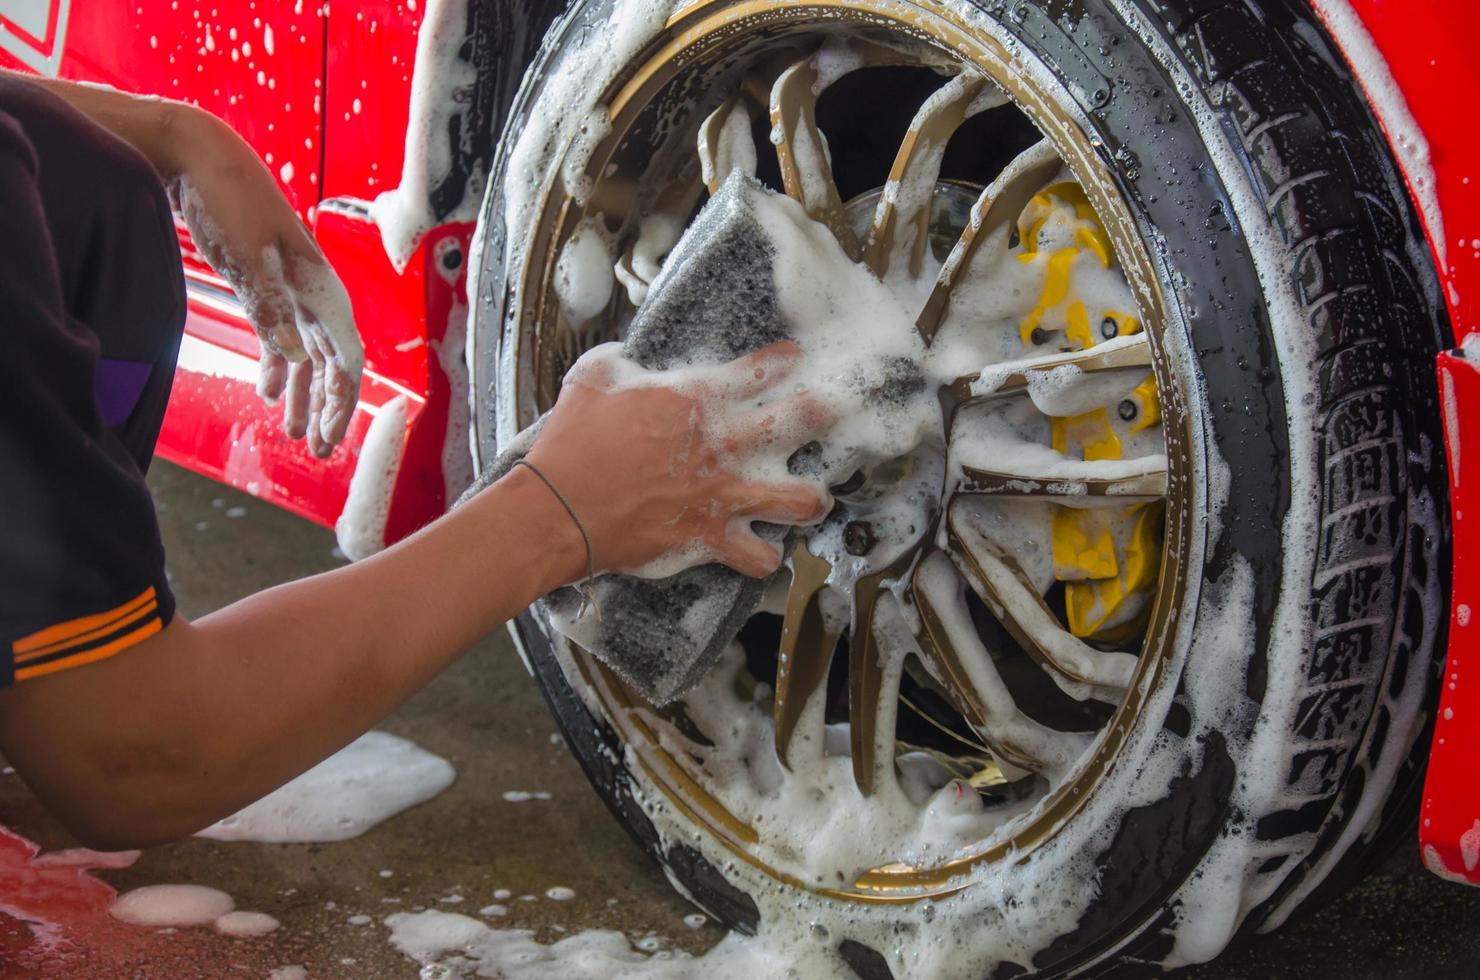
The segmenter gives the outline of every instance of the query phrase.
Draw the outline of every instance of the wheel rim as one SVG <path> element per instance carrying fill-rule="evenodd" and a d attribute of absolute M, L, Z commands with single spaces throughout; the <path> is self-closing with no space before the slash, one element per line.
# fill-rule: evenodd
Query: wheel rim
<path fill-rule="evenodd" d="M 1105 467 L 959 466 L 959 478 L 916 547 L 850 580 L 851 618 L 843 655 L 848 664 L 849 754 L 857 787 L 866 799 L 899 772 L 901 739 L 879 736 L 906 709 L 935 724 L 941 707 L 914 703 L 933 693 L 954 716 L 936 726 L 980 766 L 956 780 L 970 792 L 1012 800 L 999 831 L 938 861 L 883 861 L 842 883 L 823 881 L 773 860 L 754 824 L 731 810 L 672 737 L 688 722 L 682 711 L 657 713 L 641 704 L 595 659 L 575 648 L 563 665 L 588 690 L 667 803 L 737 857 L 782 881 L 852 902 L 909 902 L 960 890 L 973 868 L 1030 850 L 1049 839 L 1090 798 L 1164 674 L 1185 573 L 1182 542 L 1190 510 L 1187 420 L 1162 348 L 1163 301 L 1157 277 L 1125 202 L 1077 117 L 1025 74 L 1009 70 L 1007 54 L 994 36 L 931 4 L 879 6 L 862 0 L 802 4 L 710 1 L 686 7 L 609 90 L 610 133 L 592 152 L 585 172 L 601 176 L 580 200 L 557 187 L 547 196 L 526 254 L 513 377 L 523 425 L 553 401 L 565 365 L 624 315 L 620 297 L 591 325 L 563 323 L 554 281 L 562 247 L 591 215 L 603 215 L 610 229 L 655 200 L 641 188 L 666 166 L 668 206 L 687 211 L 728 172 L 724 132 L 748 102 L 761 102 L 777 136 L 779 183 L 857 259 L 888 281 L 890 269 L 926 267 L 928 208 L 879 205 L 864 237 L 837 190 L 817 123 L 818 52 L 839 23 L 870 32 L 871 43 L 850 43 L 867 69 L 899 60 L 958 71 L 912 122 L 895 155 L 889 176 L 903 185 L 970 116 L 980 93 L 1000 90 L 1041 131 L 1053 153 L 1023 154 L 983 192 L 974 216 L 921 304 L 917 328 L 927 340 L 950 328 L 958 274 L 977 272 L 977 255 L 1040 198 L 1064 165 L 1104 240 L 1078 249 L 1107 251 L 1133 298 L 1120 316 L 1128 337 L 1106 345 L 1065 343 L 1076 324 L 1061 325 L 1047 355 L 1027 347 L 1017 367 L 968 373 L 941 392 L 945 432 L 970 415 L 1032 400 L 1035 384 L 1056 369 L 1092 378 L 1151 373 L 1125 400 L 1157 408 L 1158 419 L 1140 429 L 1159 433 L 1166 449 L 1161 463 L 1142 452 L 1108 475 Z M 1157 538 L 1153 524 L 1164 521 L 1156 562 L 1139 561 L 1141 607 L 1118 624 L 1082 611 L 1072 632 L 1075 582 L 1065 583 L 1055 605 L 991 534 L 981 515 L 1025 502 L 1054 514 L 1053 542 L 1095 531 L 1074 525 L 1096 515 L 1131 525 L 1130 533 L 1110 537 L 1117 566 L 1129 565 L 1131 542 Z M 836 567 L 803 544 L 793 552 L 774 680 L 774 745 L 787 765 L 802 725 L 826 719 L 827 686 L 840 635 L 821 608 Z M 967 602 L 949 600 L 952 589 L 974 593 L 1009 637 L 1057 687 L 1107 706 L 1103 723 L 1093 733 L 1055 732 L 1017 707 L 981 637 L 963 635 Z M 661 161 L 645 173 L 631 162 L 649 149 L 639 141 L 664 99 L 701 77 L 720 78 L 744 64 L 730 98 L 672 129 L 691 132 L 706 166 Z M 881 667 L 874 620 L 890 581 L 903 578 L 916 615 L 915 642 L 924 676 L 905 693 L 905 656 L 895 656 L 895 677 Z M 764 100 L 747 95 L 756 76 L 773 80 Z M 1029 316 L 1021 324 L 1025 345 L 1036 339 Z M 630 246 L 618 264 L 636 276 Z M 1049 421 L 1056 442 L 1066 419 L 1088 412 Z M 941 188 L 938 171 L 925 185 L 932 196 Z M 1115 499 L 1111 507 L 1067 506 Z"/>

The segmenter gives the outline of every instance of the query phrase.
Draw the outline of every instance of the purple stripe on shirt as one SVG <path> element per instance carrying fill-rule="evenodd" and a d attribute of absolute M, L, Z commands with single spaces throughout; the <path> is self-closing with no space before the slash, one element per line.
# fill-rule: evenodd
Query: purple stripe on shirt
<path fill-rule="evenodd" d="M 97 364 L 95 383 L 96 400 L 104 421 L 110 427 L 116 427 L 125 423 L 132 414 L 146 386 L 154 367 L 153 363 L 100 358 Z"/>

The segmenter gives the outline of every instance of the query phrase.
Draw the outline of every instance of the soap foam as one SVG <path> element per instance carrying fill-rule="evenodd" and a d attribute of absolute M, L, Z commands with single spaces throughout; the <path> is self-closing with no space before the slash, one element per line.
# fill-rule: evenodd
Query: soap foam
<path fill-rule="evenodd" d="M 254 803 L 196 834 L 213 840 L 276 843 L 306 843 L 339 841 L 354 838 L 402 811 L 431 799 L 453 784 L 456 771 L 450 763 L 404 739 L 379 731 L 370 731 L 308 771 Z"/>
<path fill-rule="evenodd" d="M 221 934 L 239 938 L 253 938 L 266 935 L 278 929 L 280 924 L 277 919 L 264 913 L 247 911 L 231 911 L 220 916 L 212 924 L 214 929 Z"/>
<path fill-rule="evenodd" d="M 399 395 L 375 413 L 359 451 L 343 509 L 335 525 L 336 541 L 341 551 L 352 561 L 361 560 L 384 549 L 386 545 L 386 526 L 396 479 L 399 475 L 410 410 L 407 396 Z"/>
<path fill-rule="evenodd" d="M 448 972 L 437 975 L 500 977 L 506 980 L 636 980 L 753 980 L 758 977 L 852 980 L 856 976 L 841 960 L 816 941 L 790 949 L 774 948 L 732 934 L 705 955 L 696 958 L 680 951 L 644 952 L 620 932 L 588 929 L 547 945 L 536 941 L 532 931 L 496 929 L 467 916 L 430 910 L 418 913 L 396 913 L 386 918 L 393 947 L 424 966 L 436 965 Z M 638 946 L 656 948 L 659 943 L 638 941 Z"/>
<path fill-rule="evenodd" d="M 159 884 L 140 887 L 121 895 L 109 910 L 113 917 L 133 925 L 153 927 L 174 927 L 209 926 L 235 909 L 235 903 L 231 896 L 217 889 L 204 886 L 187 884 Z"/>

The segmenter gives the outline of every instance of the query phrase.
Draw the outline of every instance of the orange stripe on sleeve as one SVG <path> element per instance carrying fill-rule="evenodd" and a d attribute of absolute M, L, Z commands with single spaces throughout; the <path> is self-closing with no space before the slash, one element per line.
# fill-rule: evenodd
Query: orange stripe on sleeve
<path fill-rule="evenodd" d="M 157 612 L 159 604 L 155 601 L 151 601 L 124 616 L 84 633 L 23 654 L 16 654 L 14 660 L 18 665 L 70 648 L 84 645 L 118 631 L 129 625 Z"/>
<path fill-rule="evenodd" d="M 13 654 L 18 655 L 35 652 L 44 647 L 58 647 L 68 645 L 81 636 L 112 624 L 120 624 L 123 619 L 143 606 L 155 602 L 156 590 L 152 585 L 138 596 L 119 606 L 104 612 L 81 617 L 46 628 L 16 640 L 13 645 Z"/>
<path fill-rule="evenodd" d="M 109 657 L 159 632 L 163 627 L 162 621 L 156 618 L 132 632 L 108 644 L 85 651 L 71 657 L 66 657 L 28 668 L 16 669 L 15 675 L 16 682 L 46 675 L 61 670 L 93 663 Z"/>

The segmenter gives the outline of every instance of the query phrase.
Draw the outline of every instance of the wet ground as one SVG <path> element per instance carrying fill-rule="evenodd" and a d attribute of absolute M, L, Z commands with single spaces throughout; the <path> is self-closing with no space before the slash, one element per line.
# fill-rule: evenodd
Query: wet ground
<path fill-rule="evenodd" d="M 277 932 L 259 939 L 230 939 L 197 929 L 166 935 L 113 925 L 78 911 L 79 932 L 61 956 L 28 972 L 12 965 L 3 976 L 130 977 L 266 977 L 273 968 L 301 964 L 309 977 L 417 977 L 417 968 L 388 945 L 384 915 L 426 907 L 471 914 L 495 902 L 509 911 L 489 924 L 535 930 L 544 941 L 589 928 L 618 929 L 634 938 L 660 936 L 666 946 L 702 950 L 723 935 L 714 924 L 691 929 L 683 920 L 691 911 L 606 811 L 564 749 L 533 683 L 502 634 L 484 642 L 380 726 L 452 761 L 458 781 L 443 795 L 349 842 L 321 845 L 267 845 L 193 840 L 146 852 L 132 868 L 97 873 L 120 891 L 151 883 L 197 883 L 228 891 L 242 908 L 270 913 L 283 923 Z M 1357 888 L 1329 907 L 1210 965 L 1184 974 L 1186 980 L 1238 980 L 1277 977 L 1402 980 L 1480 976 L 1480 892 L 1446 884 L 1420 870 L 1412 849 L 1405 849 Z M 332 533 L 161 462 L 151 475 L 181 610 L 197 616 L 251 592 L 338 564 Z M 8 773 L 0 778 L 0 823 L 48 849 L 71 845 L 16 778 Z M 27 947 L 26 931 L 8 912 L 7 884 L 16 878 L 0 863 L 0 955 Z M 550 801 L 506 802 L 505 791 L 548 791 Z M 557 885 L 575 891 L 568 901 L 545 897 Z M 369 924 L 350 924 L 353 916 L 370 916 Z"/>

